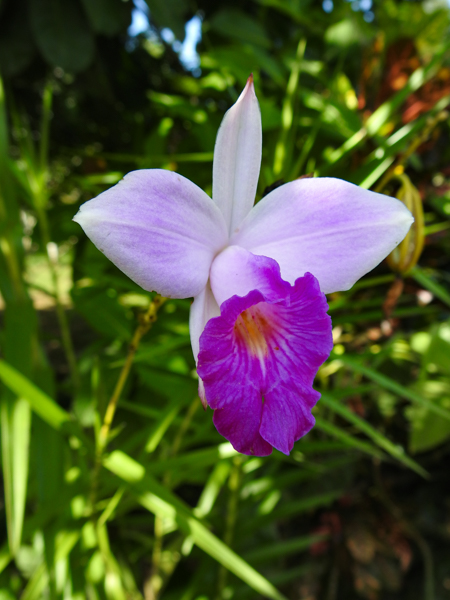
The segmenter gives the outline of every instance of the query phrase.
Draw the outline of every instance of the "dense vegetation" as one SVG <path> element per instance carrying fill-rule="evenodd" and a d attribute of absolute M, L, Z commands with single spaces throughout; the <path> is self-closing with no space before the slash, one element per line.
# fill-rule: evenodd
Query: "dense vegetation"
<path fill-rule="evenodd" d="M 0 599 L 210 600 L 264 597 L 281 600 L 443 600 L 450 597 L 450 260 L 450 151 L 448 106 L 450 102 L 450 8 L 445 0 L 324 0 L 323 5 L 313 0 L 147 0 L 149 21 L 146 31 L 132 35 L 128 32 L 135 7 L 130 0 L 0 0 L 0 321 L 1 437 L 3 488 Z M 210 193 L 214 139 L 225 110 L 234 102 L 253 71 L 263 124 L 263 161 L 257 201 L 268 186 L 307 174 L 334 176 L 401 198 L 413 211 L 417 222 L 406 244 L 350 290 L 329 296 L 335 350 L 317 374 L 316 387 L 322 394 L 313 431 L 298 442 L 289 458 L 278 452 L 264 459 L 239 455 L 214 429 L 210 412 L 201 410 L 188 329 L 189 300 L 167 301 L 162 307 L 117 269 L 87 239 L 72 218 L 79 206 L 137 168 L 159 167 L 178 171 Z M 198 65 L 181 62 L 185 25 L 195 16 L 202 26 Z"/>

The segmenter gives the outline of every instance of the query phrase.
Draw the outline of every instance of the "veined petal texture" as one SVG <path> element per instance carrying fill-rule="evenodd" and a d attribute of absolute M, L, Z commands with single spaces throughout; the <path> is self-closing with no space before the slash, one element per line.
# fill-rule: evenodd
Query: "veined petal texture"
<path fill-rule="evenodd" d="M 297 180 L 277 188 L 259 202 L 247 217 L 237 232 L 231 239 L 231 243 L 243 247 L 255 254 L 271 257 L 280 264 L 282 277 L 291 283 L 306 272 L 311 272 L 318 280 L 323 293 L 347 290 L 361 277 L 372 269 L 392 251 L 405 236 L 413 221 L 412 215 L 399 200 L 369 191 L 339 179 L 329 178 Z"/>
<path fill-rule="evenodd" d="M 197 370 L 203 381 L 207 403 L 215 410 L 214 422 L 219 432 L 231 442 L 235 449 L 244 454 L 268 455 L 273 447 L 286 454 L 290 452 L 295 441 L 310 430 L 315 421 L 310 411 L 321 395 L 312 388 L 315 373 L 332 350 L 331 320 L 327 313 L 327 303 L 316 279 L 309 273 L 297 280 L 293 286 L 283 287 L 276 263 L 268 258 L 256 257 L 258 262 L 265 261 L 266 294 L 254 289 L 244 297 L 232 296 L 221 305 L 221 316 L 209 320 L 201 336 Z M 271 294 L 266 293 L 271 282 Z"/>
<path fill-rule="evenodd" d="M 253 77 L 250 77 L 246 86 L 235 104 L 229 109 L 225 115 L 218 132 L 214 151 L 213 174 L 213 200 L 223 213 L 230 235 L 249 212 L 254 204 L 260 169 L 262 150 L 262 131 L 260 109 L 254 90 Z"/>
<path fill-rule="evenodd" d="M 227 244 L 227 232 L 223 217 L 218 208 L 204 192 L 189 180 L 173 172 L 157 169 L 150 169 L 131 172 L 118 184 L 82 206 L 74 220 L 80 224 L 89 238 L 110 260 L 133 280 L 146 290 L 156 291 L 166 297 L 181 298 L 197 296 L 204 288 L 208 280 L 210 268 L 214 255 Z"/>

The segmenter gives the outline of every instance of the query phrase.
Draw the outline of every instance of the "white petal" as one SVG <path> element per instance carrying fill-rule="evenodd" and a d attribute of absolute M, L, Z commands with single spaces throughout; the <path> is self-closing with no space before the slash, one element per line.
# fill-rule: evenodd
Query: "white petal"
<path fill-rule="evenodd" d="M 378 265 L 404 238 L 413 221 L 412 215 L 399 200 L 366 190 L 342 180 L 331 178 L 315 178 L 297 180 L 277 188 L 259 202 L 250 213 L 230 242 L 243 247 L 253 253 L 273 258 L 280 265 L 282 278 L 292 283 L 306 272 L 310 272 L 318 279 L 321 289 L 325 293 L 349 289 L 358 279 Z"/>
<path fill-rule="evenodd" d="M 217 136 L 214 153 L 213 174 L 213 199 L 223 214 L 230 234 L 238 227 L 251 209 L 254 203 L 261 162 L 262 140 L 261 116 L 258 101 L 255 94 L 252 75 L 238 100 L 227 112 L 224 117 Z"/>
<path fill-rule="evenodd" d="M 220 310 L 211 290 L 209 283 L 209 281 L 205 288 L 195 298 L 190 310 L 190 318 L 189 325 L 192 349 L 195 360 L 196 360 L 199 352 L 199 340 L 207 322 L 212 318 L 220 315 Z"/>
<path fill-rule="evenodd" d="M 226 245 L 227 232 L 221 213 L 208 196 L 192 182 L 178 174 L 160 169 L 152 169 L 130 172 L 120 183 L 83 205 L 74 220 L 82 226 L 86 234 L 109 259 L 140 286 L 149 291 L 155 290 L 164 296 L 179 298 L 193 297 L 199 294 L 208 281 L 210 266 L 216 253 Z"/>

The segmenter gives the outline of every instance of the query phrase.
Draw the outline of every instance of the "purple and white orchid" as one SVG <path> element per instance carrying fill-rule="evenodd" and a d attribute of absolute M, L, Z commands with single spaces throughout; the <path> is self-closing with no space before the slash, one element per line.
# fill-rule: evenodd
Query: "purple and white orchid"
<path fill-rule="evenodd" d="M 315 422 L 311 410 L 321 395 L 311 387 L 318 369 L 332 350 L 331 322 L 324 293 L 346 290 L 387 256 L 405 236 L 414 219 L 400 201 L 333 178 L 300 179 L 278 187 L 253 207 L 261 163 L 262 131 L 259 107 L 251 76 L 242 94 L 226 114 L 219 130 L 214 151 L 212 201 L 199 187 L 175 172 L 153 169 L 131 172 L 117 185 L 82 206 L 74 219 L 103 253 L 142 288 L 173 298 L 194 298 L 190 316 L 190 335 L 200 381 L 200 396 L 214 411 L 215 428 L 242 454 L 269 455 L 273 447 L 288 455 L 295 441 L 309 431 Z"/>

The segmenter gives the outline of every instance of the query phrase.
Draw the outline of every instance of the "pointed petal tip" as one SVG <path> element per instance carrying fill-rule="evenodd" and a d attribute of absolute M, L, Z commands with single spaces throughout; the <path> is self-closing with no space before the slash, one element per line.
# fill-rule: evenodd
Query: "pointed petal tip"
<path fill-rule="evenodd" d="M 249 93 L 256 98 L 256 94 L 254 84 L 254 80 L 253 73 L 251 73 L 247 80 L 246 84 L 238 100 L 242 99 Z"/>
<path fill-rule="evenodd" d="M 201 378 L 199 378 L 198 393 L 203 408 L 206 413 L 208 406 L 208 405 L 205 392 L 204 384 Z"/>
<path fill-rule="evenodd" d="M 408 208 L 399 200 L 395 198 L 388 196 L 393 202 L 392 206 L 391 217 L 391 223 L 395 219 L 399 229 L 399 234 L 402 235 L 402 239 L 404 238 L 415 220 L 414 216 Z"/>
<path fill-rule="evenodd" d="M 222 212 L 230 234 L 237 228 L 250 211 L 254 203 L 261 164 L 262 146 L 262 132 L 260 108 L 253 83 L 253 77 L 250 75 L 243 90 L 235 103 L 226 113 L 219 129 L 214 150 L 213 173 L 213 199 Z"/>

